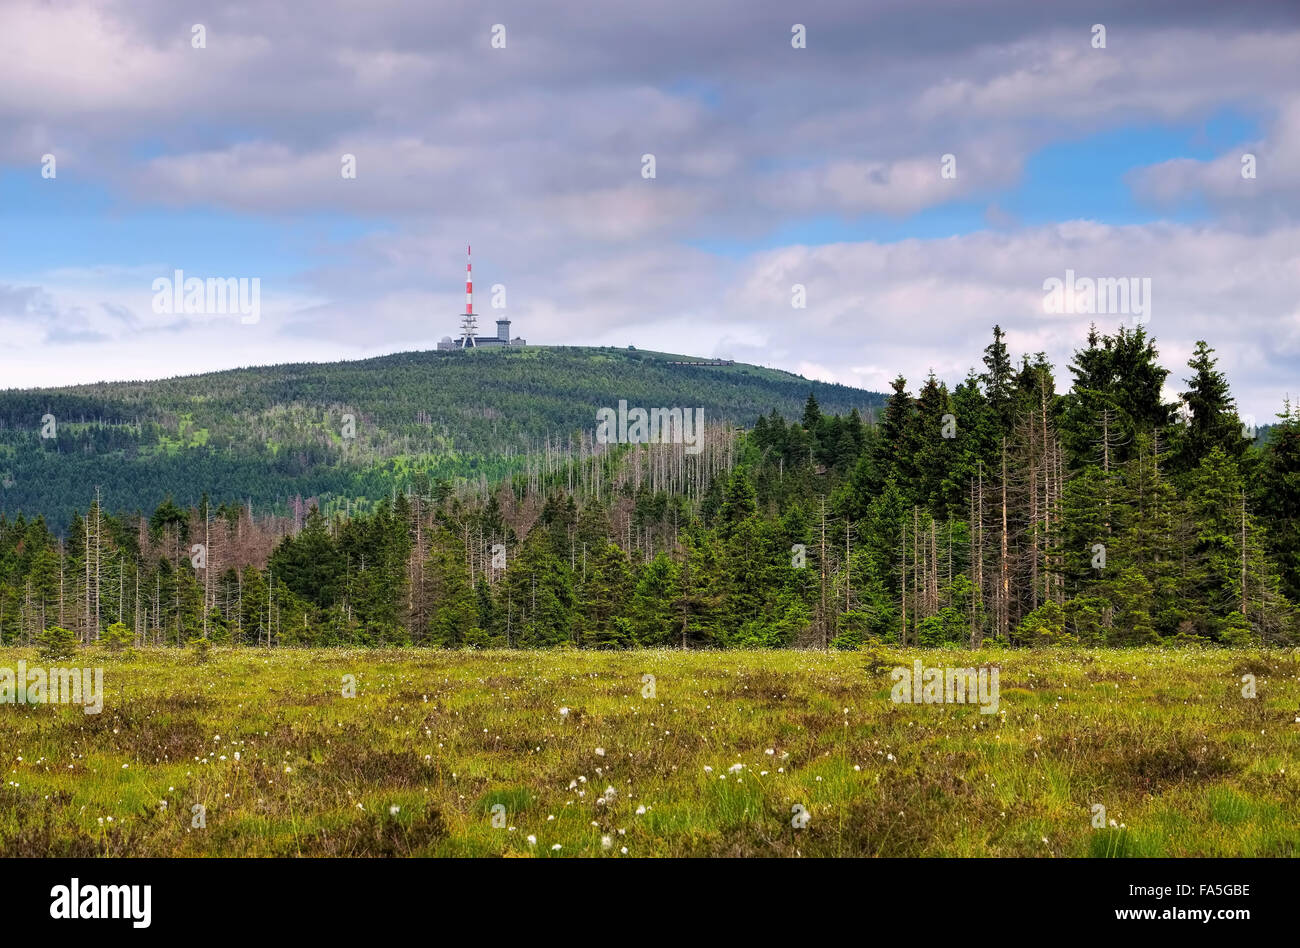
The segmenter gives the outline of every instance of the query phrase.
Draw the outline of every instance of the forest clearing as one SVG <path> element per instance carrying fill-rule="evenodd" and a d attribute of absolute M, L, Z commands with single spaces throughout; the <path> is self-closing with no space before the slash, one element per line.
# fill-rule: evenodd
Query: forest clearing
<path fill-rule="evenodd" d="M 1293 651 L 1250 649 L 873 649 L 861 651 L 725 651 L 144 649 L 118 654 L 88 648 L 58 664 L 103 667 L 103 710 L 27 702 L 1 704 L 0 848 L 9 856 L 1180 856 L 1296 856 L 1300 851 L 1300 658 Z M 891 669 L 919 660 L 933 667 L 989 666 L 1001 669 L 997 714 L 969 706 L 891 702 Z M 42 664 L 34 649 L 5 648 L 0 667 Z"/>

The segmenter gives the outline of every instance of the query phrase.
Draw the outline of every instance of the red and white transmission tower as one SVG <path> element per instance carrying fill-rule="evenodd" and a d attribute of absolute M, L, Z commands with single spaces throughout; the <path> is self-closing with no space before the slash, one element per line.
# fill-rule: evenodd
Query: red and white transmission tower
<path fill-rule="evenodd" d="M 467 243 L 466 301 L 466 307 L 461 326 L 462 337 L 460 342 L 461 348 L 470 347 L 478 347 L 475 340 L 477 333 L 476 317 L 473 312 L 472 303 L 472 271 L 471 248 Z"/>

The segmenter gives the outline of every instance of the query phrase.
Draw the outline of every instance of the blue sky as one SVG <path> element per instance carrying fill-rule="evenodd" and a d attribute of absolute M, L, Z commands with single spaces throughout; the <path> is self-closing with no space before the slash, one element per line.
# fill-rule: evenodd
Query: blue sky
<path fill-rule="evenodd" d="M 1063 272 L 1153 279 L 1151 324 L 1176 389 L 1196 338 L 1214 344 L 1244 409 L 1265 418 L 1300 389 L 1300 234 L 1300 86 L 1294 70 L 1300 15 L 1281 4 L 1123 3 L 935 2 L 922 17 L 893 2 L 658 4 L 654 9 L 598 10 L 567 0 L 545 10 L 513 1 L 492 12 L 459 0 L 420 10 L 323 0 L 306 19 L 295 4 L 140 0 L 15 0 L 0 9 L 0 235 L 0 385 L 41 385 L 178 374 L 256 363 L 350 358 L 433 345 L 457 327 L 466 241 L 474 243 L 478 309 L 490 322 L 489 288 L 504 287 L 515 330 L 537 344 L 615 344 L 741 359 L 879 390 L 897 373 L 958 380 L 978 357 L 996 320 L 1019 352 L 1045 351 L 1063 369 L 1091 320 L 1044 313 L 1042 282 Z M 227 313 L 154 313 L 151 282 L 179 268 L 189 276 L 259 279 L 262 311 L 252 326 Z M 1103 329 L 1134 320 L 1132 314 L 1096 314 Z M 956 179 L 939 175 L 942 155 L 956 155 Z M 807 47 L 791 46 L 792 23 L 806 25 Z M 1244 153 L 1256 156 L 1257 178 L 1240 176 Z M 44 154 L 59 162 L 55 179 L 40 176 Z M 506 47 L 489 44 L 495 23 L 507 27 Z M 642 176 L 642 154 L 656 155 L 656 177 Z M 793 309 L 793 285 L 805 287 L 807 309 Z M 1107 46 L 1093 45 L 1093 23 L 1106 25 Z M 339 173 L 346 154 L 356 156 L 356 178 Z M 192 24 L 205 24 L 205 45 L 192 44 Z M 53 56 L 77 65 L 51 74 Z"/>

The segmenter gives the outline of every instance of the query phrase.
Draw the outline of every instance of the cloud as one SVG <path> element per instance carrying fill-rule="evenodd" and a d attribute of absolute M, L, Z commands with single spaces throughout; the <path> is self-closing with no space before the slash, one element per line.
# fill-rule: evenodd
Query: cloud
<path fill-rule="evenodd" d="M 786 248 L 754 256 L 730 291 L 722 311 L 743 313 L 747 323 L 766 328 L 772 347 L 803 361 L 814 352 L 818 365 L 842 381 L 856 377 L 873 386 L 901 371 L 914 384 L 932 369 L 952 384 L 976 366 L 995 322 L 1001 324 L 1015 353 L 1046 352 L 1058 367 L 1058 386 L 1067 388 L 1072 378 L 1065 369 L 1072 351 L 1081 345 L 1091 321 L 1107 332 L 1135 318 L 1121 314 L 1052 315 L 1044 311 L 1043 281 L 1072 269 L 1080 276 L 1149 278 L 1152 282 L 1152 312 L 1147 329 L 1159 339 L 1164 364 L 1179 374 L 1197 339 L 1211 341 L 1238 396 L 1260 417 L 1269 417 L 1287 392 L 1300 392 L 1300 227 L 1292 226 L 1257 234 L 1224 233 L 1207 226 L 1164 224 L 1118 227 L 1074 221 L 1012 233 L 984 232 L 946 239 Z M 789 285 L 793 281 L 807 285 L 807 310 L 791 309 Z"/>
<path fill-rule="evenodd" d="M 1045 312 L 1043 282 L 1071 270 L 1079 276 L 1151 279 L 1152 305 L 1148 329 L 1159 341 L 1163 363 L 1179 375 L 1198 338 L 1211 342 L 1244 409 L 1269 418 L 1287 393 L 1300 394 L 1300 225 L 1254 234 L 1220 232 L 1206 225 L 1153 224 L 1115 227 L 1082 220 L 1011 232 L 985 231 L 953 238 L 799 246 L 766 251 L 720 265 L 713 255 L 686 248 L 609 252 L 595 268 L 569 262 L 542 278 L 505 282 L 512 330 L 536 343 L 622 346 L 734 358 L 785 367 L 802 375 L 881 389 L 900 372 L 915 386 L 931 370 L 953 385 L 978 363 L 994 322 L 1003 325 L 1014 354 L 1046 352 L 1056 365 L 1060 388 L 1070 385 L 1067 363 L 1093 321 L 1105 332 L 1135 320 L 1123 314 L 1055 315 Z M 152 335 L 151 354 L 171 372 L 222 367 L 222 354 L 237 351 L 244 362 L 274 362 L 308 351 L 350 357 L 431 346 L 455 329 L 463 301 L 457 294 L 386 288 L 382 276 L 368 296 L 360 286 L 331 299 L 264 291 L 262 323 L 248 327 L 220 317 L 159 317 L 149 312 L 147 294 L 115 305 L 81 303 L 113 291 L 89 289 L 65 300 L 37 288 L 0 288 L 0 313 L 42 303 L 46 324 L 71 332 L 104 332 L 94 363 L 98 372 L 125 361 L 138 365 L 139 333 Z M 476 272 L 480 318 L 485 326 L 498 314 L 486 304 L 501 261 Z M 408 237 L 388 237 L 392 260 L 420 257 Z M 798 281 L 807 288 L 807 309 L 792 308 L 790 286 Z M 136 314 L 147 328 L 108 317 L 107 312 Z M 49 374 L 45 366 L 28 370 L 29 385 Z M 215 340 L 216 353 L 201 340 Z"/>
<path fill-rule="evenodd" d="M 1300 209 L 1300 96 L 1292 96 L 1282 102 L 1264 139 L 1242 144 L 1208 161 L 1181 158 L 1138 169 L 1130 177 L 1135 192 L 1144 199 L 1160 205 L 1169 206 L 1201 198 L 1238 220 L 1250 215 L 1255 221 L 1276 220 L 1280 215 L 1292 219 Z M 1247 154 L 1253 159 L 1253 169 L 1243 159 Z M 1246 177 L 1246 171 L 1253 171 L 1253 177 Z"/>

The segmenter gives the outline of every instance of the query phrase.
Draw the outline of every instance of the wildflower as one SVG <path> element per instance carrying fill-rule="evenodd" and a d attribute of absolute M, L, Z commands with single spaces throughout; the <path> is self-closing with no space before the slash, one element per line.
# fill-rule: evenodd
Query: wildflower
<path fill-rule="evenodd" d="M 400 807 L 397 805 L 390 805 L 389 812 L 391 816 L 396 816 L 400 811 Z"/>
<path fill-rule="evenodd" d="M 595 754 L 598 756 L 603 757 L 605 756 L 605 749 L 602 747 L 597 747 L 595 750 Z"/>
<path fill-rule="evenodd" d="M 537 841 L 535 835 L 530 834 L 526 838 L 528 843 L 535 846 Z"/>

